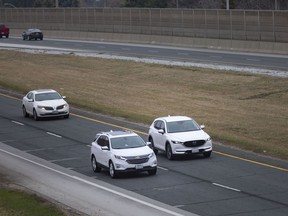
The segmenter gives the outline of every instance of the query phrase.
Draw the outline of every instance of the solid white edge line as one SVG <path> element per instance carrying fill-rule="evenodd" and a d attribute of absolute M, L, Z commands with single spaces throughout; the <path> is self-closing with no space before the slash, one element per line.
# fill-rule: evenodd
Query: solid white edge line
<path fill-rule="evenodd" d="M 232 190 L 237 192 L 241 192 L 241 190 L 230 187 L 216 183 L 212 183 L 213 185 L 221 187 L 227 189 Z"/>
<path fill-rule="evenodd" d="M 62 136 L 49 132 L 45 132 L 48 134 L 59 138 L 62 138 Z"/>
<path fill-rule="evenodd" d="M 41 164 L 31 160 L 18 155 L 12 153 L 2 149 L 0 149 L 0 151 L 1 151 L 8 154 L 18 158 L 29 162 L 36 165 L 47 169 L 53 172 L 60 174 L 69 178 L 71 178 L 87 184 L 98 188 L 114 194 L 128 199 L 136 202 L 150 207 L 169 214 L 176 216 L 183 216 L 185 215 L 175 212 L 171 211 L 166 209 L 147 202 L 130 196 L 125 194 L 108 188 L 91 182 L 87 180 L 80 178 L 79 177 L 70 175 L 60 171 Z"/>
<path fill-rule="evenodd" d="M 24 124 L 20 122 L 14 121 L 12 119 L 12 122 L 16 124 L 21 125 L 23 126 Z"/>

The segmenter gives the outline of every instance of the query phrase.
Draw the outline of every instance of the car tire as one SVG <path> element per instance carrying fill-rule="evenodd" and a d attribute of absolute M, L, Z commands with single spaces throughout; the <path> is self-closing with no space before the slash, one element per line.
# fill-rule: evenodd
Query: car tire
<path fill-rule="evenodd" d="M 41 37 L 40 40 L 43 40 L 43 37 Z"/>
<path fill-rule="evenodd" d="M 109 173 L 111 178 L 116 178 L 117 177 L 117 173 L 116 173 L 114 165 L 112 161 L 110 161 L 109 164 Z"/>
<path fill-rule="evenodd" d="M 39 118 L 35 109 L 33 109 L 33 118 L 36 122 L 37 120 L 38 122 Z"/>
<path fill-rule="evenodd" d="M 6 38 L 9 38 L 9 35 L 6 35 Z"/>
<path fill-rule="evenodd" d="M 31 40 L 32 39 L 29 35 L 28 38 L 28 40 Z"/>
<path fill-rule="evenodd" d="M 91 162 L 92 170 L 96 173 L 101 171 L 101 167 L 99 167 L 99 166 L 96 159 L 94 155 L 93 155 L 91 159 Z"/>
<path fill-rule="evenodd" d="M 205 152 L 203 153 L 204 157 L 209 158 L 210 157 L 212 152 L 211 151 L 209 152 Z"/>
<path fill-rule="evenodd" d="M 154 142 L 152 137 L 149 137 L 148 141 L 149 140 L 150 143 L 151 141 L 152 148 L 156 156 L 158 153 L 158 148 L 157 150 L 154 146 Z"/>
<path fill-rule="evenodd" d="M 169 160 L 173 160 L 174 158 L 174 156 L 172 152 L 172 149 L 169 143 L 167 143 L 166 146 L 166 156 Z"/>
<path fill-rule="evenodd" d="M 25 40 L 25 38 L 26 37 L 22 36 L 22 39 Z"/>
<path fill-rule="evenodd" d="M 151 175 L 156 175 L 157 171 L 157 166 L 155 169 L 151 170 L 148 171 L 148 174 Z"/>
<path fill-rule="evenodd" d="M 25 106 L 23 104 L 22 109 L 23 115 L 25 118 L 29 117 L 29 115 L 26 110 Z"/>

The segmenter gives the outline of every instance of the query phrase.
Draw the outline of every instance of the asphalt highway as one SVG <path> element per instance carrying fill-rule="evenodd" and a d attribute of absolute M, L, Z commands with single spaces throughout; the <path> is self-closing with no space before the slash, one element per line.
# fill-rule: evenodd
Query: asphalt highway
<path fill-rule="evenodd" d="M 63 168 L 80 174 L 88 179 L 104 182 L 112 187 L 118 187 L 178 209 L 205 216 L 235 215 L 250 216 L 260 215 L 287 216 L 288 208 L 288 166 L 287 162 L 261 156 L 251 153 L 228 147 L 215 143 L 211 158 L 204 158 L 200 156 L 189 156 L 170 161 L 162 154 L 158 154 L 158 172 L 154 177 L 144 173 L 124 175 L 116 179 L 111 179 L 107 171 L 95 174 L 92 170 L 90 164 L 90 144 L 97 132 L 112 130 L 133 130 L 147 140 L 148 126 L 72 108 L 70 119 L 51 119 L 35 121 L 31 118 L 24 118 L 22 115 L 20 95 L 0 90 L 0 142 L 19 150 L 27 154 Z"/>
<path fill-rule="evenodd" d="M 287 72 L 288 64 L 288 56 L 284 55 L 261 54 L 244 52 L 234 52 L 206 49 L 196 49 L 171 47 L 167 47 L 154 45 L 114 43 L 105 42 L 87 41 L 71 40 L 49 39 L 44 38 L 43 42 L 39 40 L 37 41 L 24 41 L 19 37 L 10 37 L 12 38 L 0 40 L 1 43 L 16 45 L 22 46 L 20 45 L 30 46 L 30 49 L 37 48 L 37 46 L 41 46 L 49 48 L 69 49 L 74 50 L 80 50 L 87 53 L 91 53 L 108 54 L 142 58 L 161 59 L 206 64 L 222 65 L 258 68 L 267 70 L 267 69 Z"/>

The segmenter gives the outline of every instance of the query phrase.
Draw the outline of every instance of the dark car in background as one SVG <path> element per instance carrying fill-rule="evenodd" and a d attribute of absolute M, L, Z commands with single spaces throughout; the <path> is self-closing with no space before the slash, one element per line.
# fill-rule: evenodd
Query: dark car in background
<path fill-rule="evenodd" d="M 9 37 L 10 29 L 6 26 L 4 24 L 0 24 L 0 37 L 1 39 L 3 35 L 4 36 L 7 38 Z"/>
<path fill-rule="evenodd" d="M 32 39 L 36 40 L 38 39 L 43 40 L 43 32 L 39 29 L 28 29 L 22 33 L 22 36 L 23 40 L 32 40 Z"/>

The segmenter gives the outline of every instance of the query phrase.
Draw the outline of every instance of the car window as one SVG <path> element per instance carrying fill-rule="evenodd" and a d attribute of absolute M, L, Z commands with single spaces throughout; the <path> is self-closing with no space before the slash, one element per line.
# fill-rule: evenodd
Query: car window
<path fill-rule="evenodd" d="M 97 141 L 97 144 L 101 146 L 102 147 L 106 146 L 109 147 L 109 141 L 108 137 L 107 137 L 103 135 L 102 136 L 101 135 Z"/>
<path fill-rule="evenodd" d="M 159 120 L 157 120 L 156 122 L 155 120 L 154 127 L 158 130 L 163 129 L 165 132 L 165 126 L 163 121 Z"/>
<path fill-rule="evenodd" d="M 33 99 L 33 92 L 32 94 L 31 92 L 27 94 L 27 98 L 29 99 Z"/>
<path fill-rule="evenodd" d="M 155 121 L 154 126 L 154 127 L 159 130 L 160 128 L 161 130 L 161 122 L 162 121 L 159 120 Z"/>
<path fill-rule="evenodd" d="M 119 149 L 136 148 L 146 146 L 146 144 L 143 140 L 143 139 L 138 136 L 129 136 L 127 137 L 122 137 L 112 138 L 111 141 L 111 147 L 114 149 Z"/>
<path fill-rule="evenodd" d="M 62 98 L 59 94 L 55 92 L 50 92 L 52 93 L 40 93 L 35 95 L 35 101 L 40 101 L 49 100 L 53 100 L 62 99 Z"/>
<path fill-rule="evenodd" d="M 199 130 L 201 129 L 197 123 L 195 121 L 191 120 L 185 120 L 183 121 L 167 122 L 167 132 L 170 133 L 184 132 L 191 131 Z"/>

